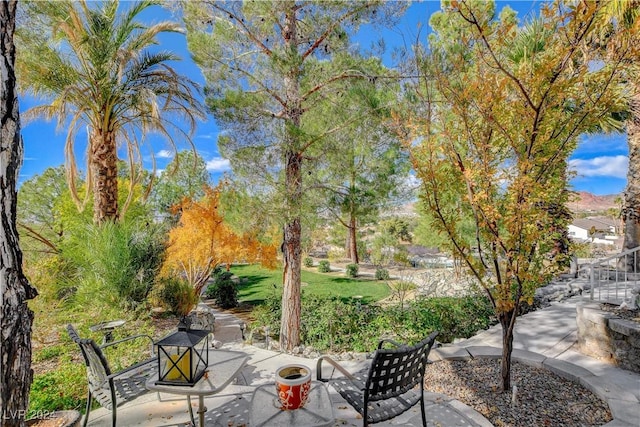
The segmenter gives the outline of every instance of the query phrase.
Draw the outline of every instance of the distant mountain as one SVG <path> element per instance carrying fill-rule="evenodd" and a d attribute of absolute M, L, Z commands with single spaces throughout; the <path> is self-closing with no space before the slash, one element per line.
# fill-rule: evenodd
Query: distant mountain
<path fill-rule="evenodd" d="M 603 211 L 610 209 L 618 208 L 619 206 L 615 199 L 622 196 L 617 194 L 598 196 L 588 192 L 581 191 L 578 192 L 575 200 L 569 203 L 569 208 L 574 212 L 596 212 Z"/>
<path fill-rule="evenodd" d="M 619 208 L 619 204 L 614 200 L 622 195 L 616 194 L 599 196 L 588 192 L 581 191 L 576 193 L 576 197 L 574 201 L 569 203 L 570 210 L 575 213 L 597 213 L 612 209 Z M 393 208 L 383 213 L 383 216 L 413 217 L 417 216 L 416 208 L 417 203 L 413 202 Z"/>

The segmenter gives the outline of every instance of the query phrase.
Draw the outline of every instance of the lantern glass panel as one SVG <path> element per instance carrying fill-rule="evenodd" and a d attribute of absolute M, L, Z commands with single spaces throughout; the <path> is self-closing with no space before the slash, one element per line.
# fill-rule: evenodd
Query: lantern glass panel
<path fill-rule="evenodd" d="M 208 365 L 208 331 L 192 330 L 179 330 L 156 343 L 158 351 L 158 372 L 159 374 L 157 384 L 178 385 L 194 385 L 204 374 Z"/>

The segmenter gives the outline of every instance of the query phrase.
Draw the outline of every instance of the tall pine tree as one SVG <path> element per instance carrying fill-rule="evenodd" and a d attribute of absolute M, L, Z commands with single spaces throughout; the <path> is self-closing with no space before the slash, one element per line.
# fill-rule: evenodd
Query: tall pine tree
<path fill-rule="evenodd" d="M 308 161 L 322 154 L 324 136 L 341 128 L 340 122 L 321 132 L 310 132 L 307 125 L 326 100 L 343 95 L 339 89 L 345 81 L 372 79 L 366 68 L 351 52 L 350 37 L 364 23 L 382 23 L 404 9 L 405 4 L 398 2 L 368 1 L 290 1 L 212 1 L 184 2 L 184 18 L 187 26 L 189 47 L 207 80 L 206 104 L 223 129 L 223 136 L 219 142 L 222 154 L 230 159 L 235 173 L 253 179 L 264 190 L 276 192 L 281 200 L 279 214 L 283 228 L 283 291 L 280 342 L 282 350 L 290 350 L 300 343 L 300 309 L 302 216 L 306 206 L 305 176 L 313 172 Z"/>

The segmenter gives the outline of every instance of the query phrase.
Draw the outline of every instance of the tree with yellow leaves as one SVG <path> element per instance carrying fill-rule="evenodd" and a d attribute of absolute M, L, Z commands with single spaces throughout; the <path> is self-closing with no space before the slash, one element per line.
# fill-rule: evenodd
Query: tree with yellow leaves
<path fill-rule="evenodd" d="M 179 276 L 185 278 L 194 290 L 195 295 L 199 296 L 213 271 L 218 266 L 222 264 L 230 264 L 237 261 L 248 262 L 259 262 L 266 266 L 271 268 L 275 266 L 277 252 L 274 244 L 265 244 L 248 233 L 240 236 L 233 232 L 225 223 L 219 208 L 220 197 L 223 189 L 223 183 L 214 188 L 206 187 L 204 197 L 197 201 L 187 198 L 173 208 L 180 214 L 180 221 L 169 233 L 169 242 L 162 270 L 162 274 L 166 276 Z"/>
<path fill-rule="evenodd" d="M 424 78 L 410 96 L 423 102 L 407 109 L 407 117 L 402 121 L 416 174 L 422 183 L 422 200 L 433 219 L 432 224 L 446 239 L 451 250 L 477 280 L 492 304 L 502 328 L 503 349 L 501 375 L 503 391 L 510 391 L 511 357 L 516 319 L 524 302 L 532 302 L 536 288 L 545 284 L 557 270 L 566 245 L 568 185 L 567 159 L 575 147 L 580 134 L 603 123 L 622 101 L 614 89 L 621 70 L 615 62 L 594 68 L 589 56 L 599 4 L 595 2 L 557 2 L 542 6 L 540 17 L 518 28 L 514 10 L 505 7 L 497 18 L 494 2 L 453 1 L 443 2 L 443 11 L 432 15 L 429 51 L 417 50 L 419 70 Z M 473 223 L 473 233 L 468 232 L 468 222 Z"/>

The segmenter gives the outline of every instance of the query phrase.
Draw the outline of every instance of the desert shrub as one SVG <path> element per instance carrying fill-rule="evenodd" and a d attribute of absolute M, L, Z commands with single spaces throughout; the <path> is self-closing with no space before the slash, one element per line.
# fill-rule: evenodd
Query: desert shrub
<path fill-rule="evenodd" d="M 392 294 L 398 300 L 401 309 L 404 308 L 404 303 L 408 295 L 413 291 L 417 289 L 417 286 L 412 282 L 404 280 L 400 280 L 388 284 L 391 290 Z"/>
<path fill-rule="evenodd" d="M 320 260 L 318 264 L 318 272 L 323 273 L 327 273 L 331 271 L 330 268 L 330 262 L 327 260 Z"/>
<path fill-rule="evenodd" d="M 236 283 L 232 279 L 233 273 L 217 269 L 214 273 L 214 282 L 208 286 L 205 292 L 206 297 L 216 299 L 216 304 L 225 309 L 236 307 L 238 304 L 238 291 Z"/>
<path fill-rule="evenodd" d="M 303 291 L 302 298 L 301 325 L 301 340 L 303 344 L 319 350 L 346 351 L 373 351 L 381 338 L 390 338 L 402 342 L 416 343 L 434 330 L 440 330 L 439 341 L 449 342 L 458 337 L 469 337 L 495 323 L 491 306 L 485 297 L 443 298 L 423 298 L 410 302 L 405 309 L 396 306 L 382 307 L 375 305 L 363 305 L 355 299 L 342 299 L 335 297 L 306 296 Z M 256 308 L 253 313 L 256 320 L 252 327 L 268 326 L 276 335 L 280 327 L 281 287 L 274 287 L 274 293 L 265 300 L 263 305 Z"/>
<path fill-rule="evenodd" d="M 90 286 L 94 288 L 91 292 L 97 292 L 100 288 L 104 291 L 115 291 L 124 306 L 133 307 L 145 300 L 151 291 L 164 254 L 164 236 L 159 227 L 149 224 L 142 225 L 134 221 L 126 222 L 107 222 L 101 225 L 88 224 L 74 229 L 74 233 L 61 246 L 61 254 L 64 260 L 75 273 L 78 288 Z"/>
<path fill-rule="evenodd" d="M 375 274 L 376 281 L 377 280 L 389 280 L 389 273 L 387 269 L 381 268 L 377 268 Z"/>
<path fill-rule="evenodd" d="M 591 254 L 591 244 L 588 242 L 572 242 L 571 247 L 576 257 L 581 258 L 589 258 Z"/>
<path fill-rule="evenodd" d="M 272 292 L 263 300 L 264 301 L 251 312 L 255 320 L 252 325 L 252 328 L 255 327 L 269 326 L 272 331 L 278 331 L 280 327 L 281 311 L 282 285 L 276 285 L 274 282 L 271 286 Z"/>
<path fill-rule="evenodd" d="M 66 260 L 59 254 L 55 254 L 47 257 L 42 257 L 34 261 L 30 264 L 25 264 L 25 273 L 32 283 L 37 284 L 39 294 L 37 299 L 49 302 L 58 301 L 64 301 L 75 295 L 77 288 L 77 267 Z"/>
<path fill-rule="evenodd" d="M 377 306 L 363 306 L 357 299 L 342 299 L 335 297 L 303 296 L 303 302 L 301 324 L 301 338 L 304 343 L 320 350 L 343 351 L 370 351 L 375 348 L 380 337 L 378 332 L 384 319 L 375 319 L 382 315 L 382 309 Z"/>
<path fill-rule="evenodd" d="M 481 296 L 468 296 L 459 298 L 453 297 L 419 298 L 409 304 L 408 309 L 406 327 L 413 330 L 441 330 L 438 340 L 442 342 L 450 342 L 457 338 L 467 338 L 473 336 L 477 331 L 486 329 L 495 322 L 494 311 L 488 298 Z"/>
<path fill-rule="evenodd" d="M 327 257 L 328 256 L 329 261 L 335 262 L 345 258 L 345 250 L 340 248 L 333 248 L 328 251 Z"/>
<path fill-rule="evenodd" d="M 305 257 L 303 262 L 304 266 L 309 268 L 312 267 L 313 267 L 313 259 L 310 257 Z"/>
<path fill-rule="evenodd" d="M 347 265 L 346 266 L 346 273 L 348 277 L 352 277 L 353 278 L 357 277 L 359 268 L 358 264 L 349 264 Z"/>
<path fill-rule="evenodd" d="M 409 259 L 408 252 L 403 248 L 397 248 L 392 257 L 393 263 L 397 265 L 406 266 L 410 265 L 411 263 Z"/>
<path fill-rule="evenodd" d="M 306 295 L 302 293 L 301 325 L 301 337 L 302 343 L 320 350 L 345 351 L 369 351 L 375 348 L 379 337 L 377 332 L 380 328 L 381 320 L 376 318 L 381 310 L 378 306 L 363 307 L 356 299 L 342 299 L 335 297 Z M 266 299 L 263 304 L 254 310 L 255 321 L 251 328 L 267 326 L 277 334 L 280 328 L 281 298 L 282 290 L 280 286 L 277 291 Z"/>
<path fill-rule="evenodd" d="M 198 300 L 198 296 L 196 296 L 193 289 L 187 281 L 174 277 L 162 277 L 157 280 L 156 288 L 154 291 L 154 298 L 168 310 L 178 316 L 183 316 L 189 313 Z"/>

